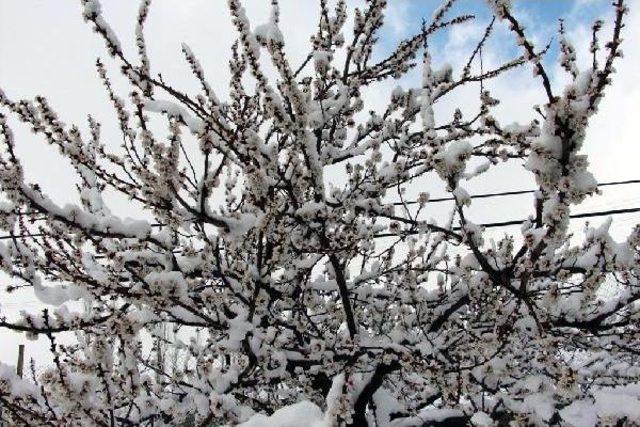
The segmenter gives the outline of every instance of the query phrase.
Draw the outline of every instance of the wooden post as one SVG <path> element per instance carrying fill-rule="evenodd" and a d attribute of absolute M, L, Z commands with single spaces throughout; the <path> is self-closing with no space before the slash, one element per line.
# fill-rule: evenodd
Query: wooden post
<path fill-rule="evenodd" d="M 18 350 L 18 358 L 16 371 L 17 375 L 21 378 L 23 377 L 24 359 L 24 344 L 20 344 Z"/>

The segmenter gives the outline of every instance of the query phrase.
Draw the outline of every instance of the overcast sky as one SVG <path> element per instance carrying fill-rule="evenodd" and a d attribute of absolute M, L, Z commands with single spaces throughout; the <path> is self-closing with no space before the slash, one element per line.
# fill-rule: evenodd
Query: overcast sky
<path fill-rule="evenodd" d="M 106 138 L 113 137 L 118 146 L 117 125 L 95 71 L 95 61 L 98 56 L 110 64 L 112 77 L 118 70 L 108 60 L 102 42 L 82 20 L 79 0 L 0 0 L 0 86 L 12 99 L 29 98 L 39 94 L 46 96 L 65 122 L 79 124 L 84 130 L 87 113 L 102 121 Z M 152 4 L 146 34 L 153 71 L 162 73 L 166 80 L 193 91 L 197 88 L 180 53 L 181 42 L 187 42 L 200 60 L 212 85 L 223 99 L 228 82 L 227 61 L 229 48 L 235 39 L 224 0 L 157 0 Z M 609 88 L 599 114 L 592 120 L 585 150 L 590 156 L 591 170 L 599 182 L 640 178 L 637 164 L 640 151 L 635 131 L 639 114 L 640 90 L 637 80 L 640 75 L 640 6 L 630 0 L 631 11 L 625 30 L 624 57 L 618 64 L 613 86 Z M 555 36 L 559 17 L 566 20 L 570 38 L 575 43 L 582 65 L 588 64 L 587 50 L 591 21 L 596 18 L 611 19 L 610 0 L 516 0 L 517 13 L 540 48 Z M 73 188 L 76 179 L 54 150 L 17 125 L 17 150 L 25 165 L 27 178 L 37 182 L 59 203 L 77 201 Z M 527 123 L 535 116 L 530 107 L 544 101 L 540 85 L 527 68 L 487 85 L 503 102 L 496 117 L 504 124 L 517 120 Z M 455 11 L 477 13 L 477 20 L 437 36 L 432 43 L 434 64 L 451 63 L 455 66 L 463 62 L 482 34 L 489 16 L 482 0 L 461 0 Z M 308 39 L 317 22 L 316 2 L 311 0 L 281 0 L 282 24 L 287 50 L 294 64 L 300 63 L 309 51 Z M 379 54 L 391 48 L 397 41 L 419 29 L 422 17 L 428 18 L 440 2 L 433 0 L 391 0 Z M 498 200 L 493 199 L 474 203 L 472 220 L 477 223 L 522 218 L 531 212 L 530 196 Z M 131 0 L 102 0 L 105 17 L 122 40 L 126 53 L 134 54 L 133 36 L 138 2 Z M 467 186 L 471 193 L 533 188 L 533 181 L 519 164 L 492 169 L 485 179 Z M 607 188 L 602 196 L 593 197 L 575 212 L 640 206 L 639 186 Z M 510 34 L 504 27 L 499 27 L 484 56 L 487 66 L 518 55 Z M 38 309 L 39 303 L 27 292 L 9 297 L 0 291 L 0 306 L 3 314 L 15 315 L 21 309 Z M 442 117 L 459 105 L 470 109 L 477 104 L 477 91 L 463 91 L 438 107 L 436 113 Z M 24 337 L 0 332 L 0 361 L 15 362 L 17 344 L 25 341 Z M 245 0 L 251 22 L 258 25 L 267 19 L 270 0 Z M 621 239 L 638 220 L 637 215 L 615 217 L 612 229 L 615 236 Z M 557 92 L 566 79 L 553 61 L 557 50 L 554 46 L 546 60 Z M 381 109 L 390 94 L 383 91 L 367 94 L 368 109 Z M 27 342 L 27 356 L 42 357 L 43 342 Z M 397 83 L 407 87 L 418 82 L 415 74 L 402 81 L 384 83 L 389 92 Z M 123 215 L 131 214 L 131 207 L 120 201 L 112 210 Z M 443 190 L 440 184 L 427 184 L 436 197 Z M 121 95 L 126 98 L 127 86 L 119 85 Z M 432 211 L 429 215 L 439 217 L 442 212 Z M 362 2 L 348 1 L 352 6 Z"/>

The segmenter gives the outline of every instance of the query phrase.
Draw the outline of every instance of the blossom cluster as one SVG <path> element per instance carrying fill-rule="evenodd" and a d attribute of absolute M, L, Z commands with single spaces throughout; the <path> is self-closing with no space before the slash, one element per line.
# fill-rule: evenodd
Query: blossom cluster
<path fill-rule="evenodd" d="M 102 141 L 100 124 L 90 116 L 87 134 L 61 120 L 45 98 L 13 101 L 0 90 L 0 227 L 10 238 L 0 242 L 0 267 L 11 279 L 10 292 L 33 292 L 49 308 L 10 320 L 0 312 L 0 328 L 48 338 L 54 364 L 20 378 L 9 367 L 0 363 L 0 419 L 14 425 L 180 425 L 311 426 L 522 425 L 578 425 L 639 421 L 639 401 L 623 391 L 640 380 L 640 311 L 640 226 L 622 243 L 611 238 L 607 225 L 586 228 L 582 242 L 571 245 L 568 234 L 571 209 L 599 190 L 582 149 L 589 122 L 610 81 L 620 49 L 625 4 L 615 0 L 612 38 L 600 49 L 600 21 L 593 26 L 593 67 L 579 70 L 575 52 L 562 28 L 560 63 L 573 80 L 561 93 L 554 93 L 541 55 L 516 17 L 509 0 L 488 0 L 495 17 L 460 72 L 435 62 L 428 45 L 434 34 L 473 19 L 471 15 L 452 16 L 456 0 L 447 0 L 417 32 L 380 59 L 375 52 L 388 1 L 370 0 L 350 14 L 345 1 L 319 1 L 319 20 L 305 63 L 293 64 L 286 53 L 277 0 L 267 23 L 253 27 L 240 0 L 227 1 L 238 37 L 229 57 L 231 81 L 228 96 L 216 95 L 193 49 L 183 44 L 182 53 L 201 91 L 194 95 L 175 87 L 153 71 L 147 53 L 144 29 L 152 1 L 142 0 L 135 32 L 136 59 L 127 56 L 118 37 L 105 20 L 98 0 L 82 0 L 83 16 L 101 38 L 130 88 L 128 96 L 118 95 L 107 65 L 98 60 L 97 71 L 115 111 L 123 145 L 116 148 Z M 538 184 L 531 215 L 518 232 L 491 242 L 469 212 L 473 200 L 463 186 L 503 162 L 523 162 Z M 19 120 L 69 161 L 78 176 L 79 203 L 60 206 L 26 178 L 9 120 Z M 531 66 L 547 98 L 539 119 L 503 127 L 493 113 L 498 102 L 482 84 L 518 66 Z M 487 71 L 471 67 L 497 25 L 505 24 L 514 35 L 522 56 Z M 404 190 L 426 179 L 441 181 L 453 199 L 449 221 L 424 220 L 423 210 L 431 204 L 429 193 L 420 193 L 417 201 L 407 200 Z M 369 111 L 363 93 L 416 67 L 423 67 L 420 87 L 393 89 L 383 111 Z M 459 109 L 446 121 L 433 114 L 436 104 L 473 84 L 481 87 L 477 114 L 466 117 Z M 141 219 L 121 219 L 108 208 L 112 192 L 128 198 Z M 344 180 L 334 180 L 328 169 L 343 171 Z M 627 404 L 607 406 L 615 398 Z M 352 33 L 345 26 L 352 15 Z"/>

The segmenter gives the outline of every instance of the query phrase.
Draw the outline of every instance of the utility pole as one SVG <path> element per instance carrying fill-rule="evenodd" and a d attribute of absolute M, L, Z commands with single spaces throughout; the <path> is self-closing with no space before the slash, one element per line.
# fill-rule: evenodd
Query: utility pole
<path fill-rule="evenodd" d="M 17 375 L 21 378 L 23 377 L 24 359 L 24 344 L 20 344 L 18 348 L 18 358 L 16 370 Z"/>

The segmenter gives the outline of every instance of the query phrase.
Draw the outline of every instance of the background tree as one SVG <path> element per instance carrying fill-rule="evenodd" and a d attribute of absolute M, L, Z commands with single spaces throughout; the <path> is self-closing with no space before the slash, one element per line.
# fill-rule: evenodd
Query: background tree
<path fill-rule="evenodd" d="M 286 56 L 276 0 L 268 23 L 252 27 L 239 0 L 227 1 L 239 37 L 228 62 L 232 77 L 228 97 L 222 100 L 214 93 L 193 51 L 184 44 L 182 51 L 202 91 L 194 95 L 174 86 L 152 71 L 143 31 L 151 1 L 141 2 L 136 29 L 137 58 L 128 57 L 95 0 L 82 0 L 84 17 L 105 42 L 109 54 L 118 61 L 131 90 L 127 101 L 116 93 L 103 61 L 96 68 L 117 114 L 123 145 L 118 149 L 102 142 L 99 122 L 88 116 L 88 133 L 60 121 L 45 97 L 15 101 L 0 92 L 2 228 L 10 236 L 0 247 L 0 265 L 12 279 L 9 290 L 28 288 L 43 302 L 60 308 L 24 314 L 18 322 L 1 318 L 0 327 L 49 338 L 54 364 L 22 381 L 5 365 L 0 365 L 0 417 L 14 425 L 178 425 L 182 423 L 268 425 L 500 425 L 619 423 L 638 421 L 637 400 L 623 391 L 640 376 L 638 321 L 640 226 L 623 243 L 612 240 L 607 225 L 587 229 L 580 244 L 569 243 L 570 209 L 599 190 L 581 150 L 587 126 L 609 84 L 620 49 L 625 4 L 616 0 L 612 36 L 600 47 L 601 21 L 593 23 L 592 68 L 579 70 L 574 49 L 560 28 L 560 63 L 572 80 L 562 92 L 554 92 L 542 58 L 547 49 L 535 46 L 505 0 L 487 1 L 495 16 L 462 70 L 433 66 L 428 44 L 436 33 L 474 18 L 470 15 L 449 16 L 455 0 L 445 1 L 420 31 L 379 60 L 374 55 L 387 1 L 371 0 L 353 13 L 353 33 L 343 31 L 348 15 L 345 1 L 319 2 L 320 18 L 305 62 L 293 65 Z M 492 243 L 467 214 L 472 199 L 463 186 L 502 162 L 523 162 L 538 184 L 530 218 L 522 224 L 521 232 Z M 79 205 L 58 206 L 36 185 L 27 183 L 6 116 L 14 115 L 68 159 L 79 177 Z M 499 103 L 482 84 L 518 66 L 530 66 L 547 100 L 528 124 L 503 126 L 491 111 Z M 521 49 L 520 56 L 493 69 L 477 71 L 474 64 L 498 23 L 507 24 Z M 443 180 L 455 203 L 446 223 L 423 220 L 422 209 L 430 203 L 427 193 L 407 201 L 404 191 L 427 180 Z M 368 111 L 361 92 L 408 73 L 417 63 L 422 69 L 421 87 L 393 90 L 383 112 Z M 436 122 L 433 106 L 470 84 L 480 87 L 480 110 L 466 118 L 459 109 L 448 121 Z M 113 190 L 131 199 L 132 211 L 153 220 L 119 218 L 104 203 Z M 591 407 L 594 396 L 614 395 L 619 408 L 613 416 Z M 76 334 L 72 344 L 60 343 L 59 334 Z"/>

